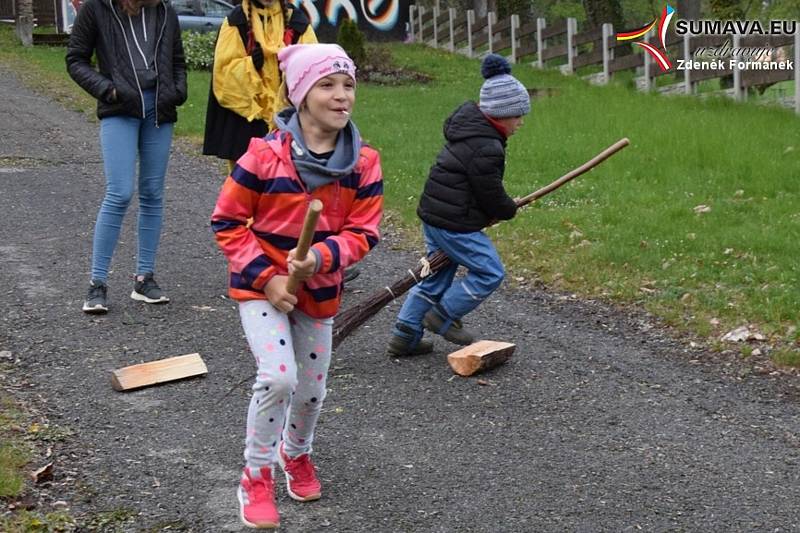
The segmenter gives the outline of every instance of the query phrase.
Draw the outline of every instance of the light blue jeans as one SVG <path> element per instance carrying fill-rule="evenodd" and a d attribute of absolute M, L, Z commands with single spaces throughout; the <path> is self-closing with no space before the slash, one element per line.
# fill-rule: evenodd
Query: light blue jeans
<path fill-rule="evenodd" d="M 106 181 L 106 191 L 96 221 L 93 243 L 92 270 L 92 280 L 106 280 L 125 214 L 133 196 L 136 182 L 137 158 L 139 163 L 138 192 L 139 197 L 137 274 L 154 273 L 156 255 L 160 237 L 162 221 L 164 181 L 171 145 L 174 123 L 163 123 L 156 126 L 155 103 L 155 90 L 144 91 L 146 114 L 144 119 L 125 116 L 106 117 L 100 121 L 100 138 Z"/>
<path fill-rule="evenodd" d="M 445 319 L 445 329 L 454 321 L 460 319 L 473 310 L 501 285 L 505 275 L 504 267 L 491 240 L 484 232 L 458 233 L 423 224 L 423 228 L 428 256 L 439 250 L 443 251 L 452 262 L 449 266 L 424 279 L 410 290 L 397 318 L 397 324 L 406 325 L 406 332 L 394 326 L 394 334 L 409 340 L 411 349 L 419 342 L 423 334 L 422 320 L 425 314 L 434 306 L 439 314 Z M 454 281 L 459 264 L 467 268 L 467 275 Z"/>

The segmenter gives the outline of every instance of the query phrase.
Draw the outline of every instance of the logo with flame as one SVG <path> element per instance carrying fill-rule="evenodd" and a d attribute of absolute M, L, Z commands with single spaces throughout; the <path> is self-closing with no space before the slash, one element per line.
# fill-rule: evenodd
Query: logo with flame
<path fill-rule="evenodd" d="M 655 61 L 664 72 L 673 67 L 666 54 L 666 35 L 669 24 L 676 10 L 667 4 L 662 12 L 660 18 L 655 19 L 650 23 L 642 27 L 637 29 L 616 34 L 617 41 L 622 41 L 638 39 L 644 36 L 658 24 L 658 34 L 660 39 L 661 49 L 642 41 L 636 41 L 632 43 L 643 48 L 648 53 L 652 56 Z"/>

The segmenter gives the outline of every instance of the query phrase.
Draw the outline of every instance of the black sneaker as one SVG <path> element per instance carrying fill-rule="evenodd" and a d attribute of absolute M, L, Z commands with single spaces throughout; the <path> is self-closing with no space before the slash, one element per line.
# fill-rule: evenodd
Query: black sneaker
<path fill-rule="evenodd" d="M 130 296 L 135 300 L 151 304 L 158 304 L 169 303 L 169 298 L 163 292 L 156 282 L 153 277 L 153 273 L 148 273 L 143 275 L 143 279 L 139 280 L 139 276 L 136 277 L 134 288 Z"/>
<path fill-rule="evenodd" d="M 91 280 L 86 300 L 84 301 L 82 311 L 88 314 L 104 314 L 108 312 L 107 301 L 107 286 L 102 280 Z"/>

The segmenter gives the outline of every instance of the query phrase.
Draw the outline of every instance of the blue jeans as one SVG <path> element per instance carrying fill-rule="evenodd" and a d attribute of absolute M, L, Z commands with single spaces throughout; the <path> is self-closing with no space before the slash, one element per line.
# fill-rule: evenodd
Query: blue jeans
<path fill-rule="evenodd" d="M 124 216 L 133 196 L 136 177 L 136 164 L 139 159 L 138 194 L 139 200 L 137 274 L 143 274 L 154 271 L 156 254 L 160 237 L 162 221 L 164 181 L 171 144 L 174 123 L 163 123 L 156 126 L 155 103 L 155 90 L 144 91 L 146 115 L 144 119 L 125 116 L 115 116 L 102 119 L 100 123 L 100 138 L 106 181 L 106 191 L 97 217 L 93 242 L 92 279 L 106 281 L 113 253 L 117 243 Z"/>
<path fill-rule="evenodd" d="M 505 276 L 504 267 L 491 240 L 484 232 L 458 233 L 423 224 L 423 228 L 428 255 L 440 250 L 444 252 L 452 262 L 449 266 L 424 279 L 410 290 L 397 318 L 397 323 L 406 326 L 405 331 L 394 327 L 394 334 L 410 340 L 410 347 L 416 346 L 423 334 L 422 320 L 425 314 L 435 305 L 445 322 L 459 320 L 474 309 L 499 287 Z M 453 282 L 459 265 L 466 267 L 468 271 L 466 276 Z"/>

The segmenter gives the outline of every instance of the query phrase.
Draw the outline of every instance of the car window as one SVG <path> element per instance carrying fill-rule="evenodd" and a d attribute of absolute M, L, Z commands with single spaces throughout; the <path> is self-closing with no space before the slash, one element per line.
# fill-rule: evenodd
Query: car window
<path fill-rule="evenodd" d="M 231 9 L 229 5 L 217 2 L 213 0 L 200 0 L 201 9 L 205 16 L 212 17 L 218 17 L 222 18 L 228 15 Z"/>
<path fill-rule="evenodd" d="M 194 15 L 194 0 L 172 0 L 172 5 L 177 15 Z"/>

